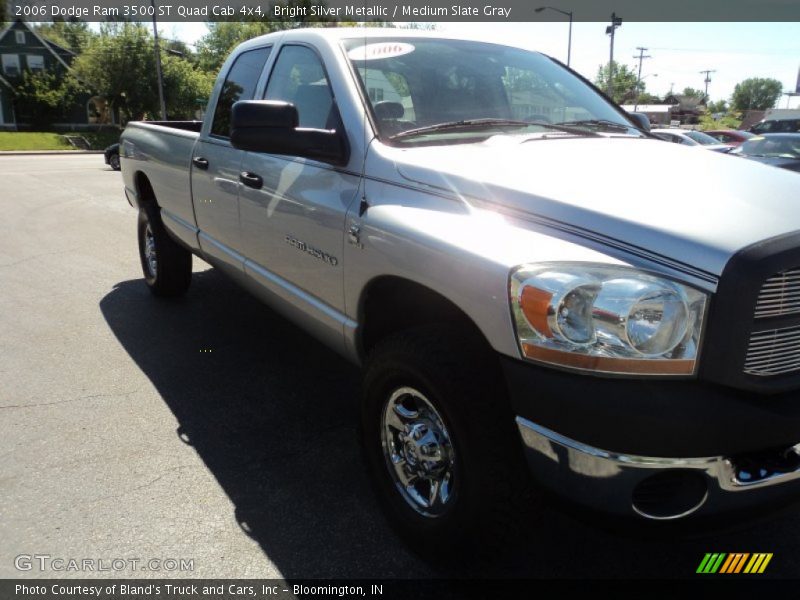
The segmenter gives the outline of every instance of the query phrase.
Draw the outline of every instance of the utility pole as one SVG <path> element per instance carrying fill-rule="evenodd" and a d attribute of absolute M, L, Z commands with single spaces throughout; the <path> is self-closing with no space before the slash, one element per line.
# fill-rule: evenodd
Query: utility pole
<path fill-rule="evenodd" d="M 534 12 L 539 13 L 545 10 L 552 10 L 559 13 L 563 14 L 569 18 L 568 50 L 567 55 L 567 65 L 569 68 L 571 61 L 571 49 L 572 35 L 573 15 L 573 11 L 567 11 L 557 8 L 549 6 L 542 6 L 535 9 Z"/>
<path fill-rule="evenodd" d="M 704 94 L 707 102 L 708 94 L 708 86 L 711 81 L 710 76 L 711 73 L 715 73 L 717 71 L 713 70 L 704 70 L 699 72 L 702 74 L 705 73 L 706 77 L 704 81 L 705 83 L 705 90 Z"/>
<path fill-rule="evenodd" d="M 155 0 L 151 0 L 151 5 L 153 9 L 154 47 L 156 67 L 158 82 L 158 87 L 161 117 L 162 122 L 167 120 L 164 92 L 164 86 L 162 69 L 156 18 L 157 11 L 155 3 Z"/>
<path fill-rule="evenodd" d="M 616 28 L 620 27 L 622 23 L 622 18 L 617 16 L 614 11 L 611 16 L 611 24 L 606 29 L 606 34 L 610 36 L 610 50 L 609 75 L 607 89 L 607 94 L 613 101 L 614 85 L 613 81 L 614 73 L 614 40 Z"/>
<path fill-rule="evenodd" d="M 639 50 L 639 55 L 632 57 L 639 60 L 637 80 L 636 86 L 634 91 L 636 95 L 634 111 L 638 108 L 638 100 L 640 92 L 639 88 L 641 81 L 642 64 L 644 59 L 652 57 L 643 53 L 649 49 L 642 47 L 637 47 L 637 50 Z"/>

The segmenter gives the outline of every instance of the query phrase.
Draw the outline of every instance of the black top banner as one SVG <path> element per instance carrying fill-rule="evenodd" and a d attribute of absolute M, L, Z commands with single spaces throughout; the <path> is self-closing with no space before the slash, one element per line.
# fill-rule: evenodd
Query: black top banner
<path fill-rule="evenodd" d="M 800 22 L 800 0 L 570 0 L 563 2 L 556 0 L 547 5 L 528 0 L 366 0 L 361 1 L 333 0 L 4 0 L 9 1 L 5 19 L 21 19 L 29 21 L 47 21 L 56 19 L 76 19 L 89 22 L 116 21 L 150 21 L 154 16 L 159 20 L 172 22 L 269 20 L 302 23 L 319 21 L 348 22 L 435 22 L 439 21 L 488 22 L 585 21 L 610 22 L 613 13 L 626 21 L 655 22 L 779 22 L 784 21 Z"/>

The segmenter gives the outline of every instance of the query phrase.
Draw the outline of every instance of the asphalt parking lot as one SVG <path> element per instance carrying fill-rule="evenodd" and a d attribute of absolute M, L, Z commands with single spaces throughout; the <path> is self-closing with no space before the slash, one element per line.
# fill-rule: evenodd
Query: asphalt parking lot
<path fill-rule="evenodd" d="M 197 259 L 189 295 L 177 302 L 156 301 L 144 287 L 136 249 L 136 213 L 124 200 L 121 176 L 104 165 L 101 155 L 0 157 L 0 541 L 0 577 L 81 577 L 93 573 L 17 570 L 14 559 L 20 555 L 102 560 L 192 559 L 192 571 L 142 571 L 129 568 L 99 575 L 130 577 L 160 576 L 213 578 L 432 577 L 443 575 L 408 552 L 397 540 L 378 510 L 362 468 L 356 432 L 359 372 Z M 578 521 L 548 503 L 535 506 L 520 527 L 527 541 L 512 564 L 474 575 L 526 577 L 692 577 L 705 552 L 771 552 L 775 554 L 764 577 L 795 577 L 800 571 L 800 507 L 765 522 L 718 535 L 645 538 Z"/>

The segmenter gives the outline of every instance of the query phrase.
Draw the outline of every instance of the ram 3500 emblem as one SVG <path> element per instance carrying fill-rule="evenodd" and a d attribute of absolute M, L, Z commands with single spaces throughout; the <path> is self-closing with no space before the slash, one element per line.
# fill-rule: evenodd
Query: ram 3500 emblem
<path fill-rule="evenodd" d="M 337 258 L 307 244 L 291 235 L 287 234 L 285 238 L 286 243 L 318 259 L 323 261 L 332 266 L 337 266 L 339 262 Z"/>

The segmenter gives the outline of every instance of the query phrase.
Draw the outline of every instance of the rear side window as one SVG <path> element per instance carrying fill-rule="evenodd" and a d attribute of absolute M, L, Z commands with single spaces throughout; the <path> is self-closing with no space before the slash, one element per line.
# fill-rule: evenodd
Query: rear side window
<path fill-rule="evenodd" d="M 232 104 L 240 100 L 250 100 L 254 98 L 256 87 L 270 52 L 270 47 L 244 52 L 236 59 L 226 78 L 217 102 L 211 129 L 211 135 L 226 138 L 230 137 L 230 125 Z"/>

